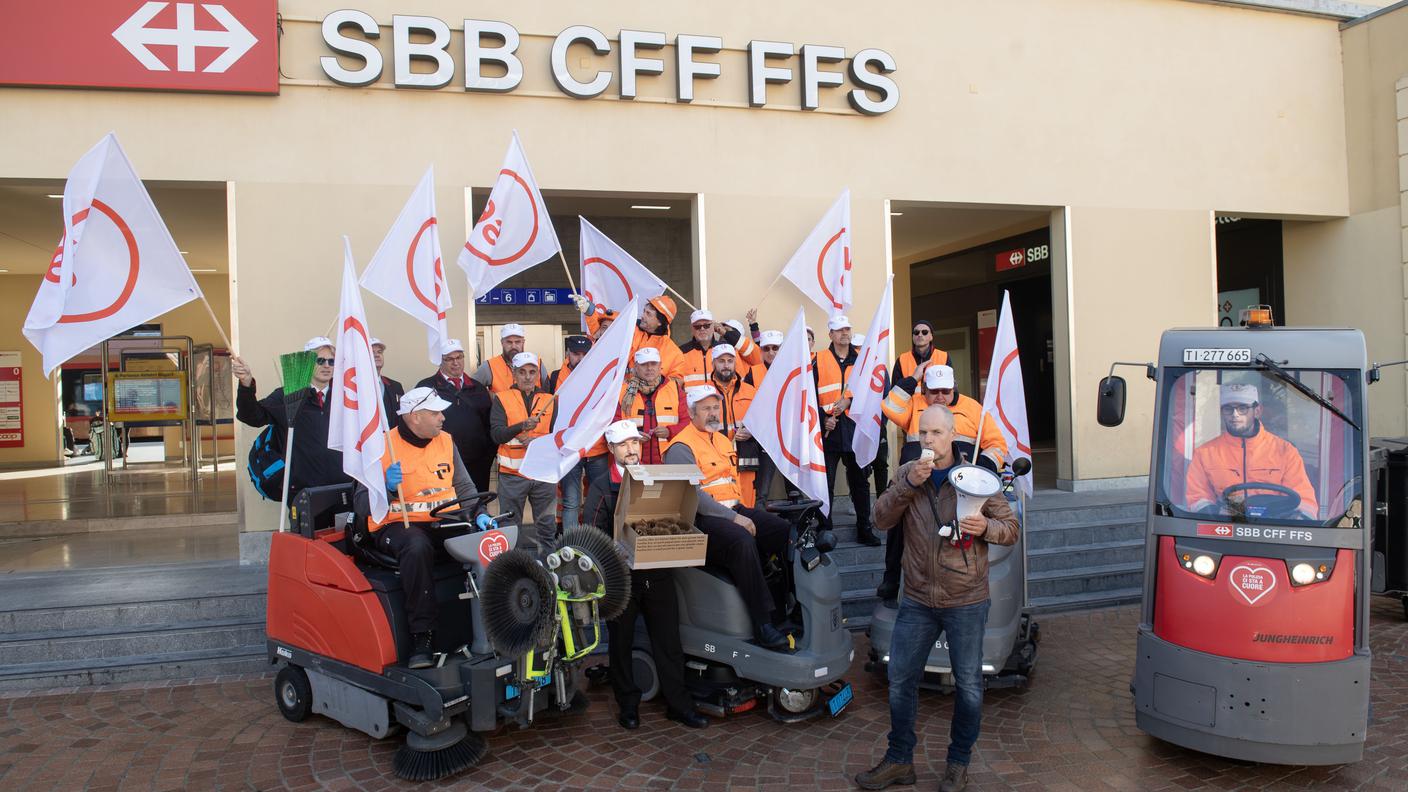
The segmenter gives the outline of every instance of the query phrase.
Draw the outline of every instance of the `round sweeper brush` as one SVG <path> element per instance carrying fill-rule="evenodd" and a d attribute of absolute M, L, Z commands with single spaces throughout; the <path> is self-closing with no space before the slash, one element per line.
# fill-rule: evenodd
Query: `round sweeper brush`
<path fill-rule="evenodd" d="M 547 570 L 527 550 L 512 550 L 497 557 L 488 566 L 481 590 L 482 608 L 487 636 L 494 649 L 502 656 L 516 657 L 551 641 L 556 627 L 555 616 L 556 597 L 554 584 Z"/>
<path fill-rule="evenodd" d="M 614 619 L 622 613 L 629 601 L 631 577 L 629 569 L 616 551 L 614 542 L 601 531 L 593 527 L 579 527 L 564 533 L 561 543 L 563 547 L 572 547 L 592 560 L 602 575 L 606 594 L 598 605 L 599 616 L 604 620 Z"/>
<path fill-rule="evenodd" d="M 463 721 L 456 718 L 446 730 L 428 737 L 408 731 L 406 743 L 399 748 L 393 758 L 393 772 L 400 778 L 415 782 L 435 781 L 463 771 L 477 765 L 487 754 L 487 742 L 479 735 L 468 731 Z"/>

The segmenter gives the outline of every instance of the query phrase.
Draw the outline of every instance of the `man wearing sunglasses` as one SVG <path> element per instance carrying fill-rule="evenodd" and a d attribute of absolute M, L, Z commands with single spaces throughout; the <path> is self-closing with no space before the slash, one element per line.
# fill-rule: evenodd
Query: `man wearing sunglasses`
<path fill-rule="evenodd" d="M 947 353 L 934 347 L 934 332 L 932 323 L 927 320 L 921 319 L 915 322 L 912 329 L 912 349 L 898 356 L 889 380 L 894 384 L 907 377 L 916 377 L 916 372 L 921 365 L 931 362 L 936 365 L 948 365 L 949 357 Z"/>
<path fill-rule="evenodd" d="M 1318 508 L 1315 492 L 1307 476 L 1302 457 L 1294 445 L 1268 431 L 1261 423 L 1262 408 L 1257 387 L 1251 384 L 1224 384 L 1220 386 L 1219 403 L 1224 432 L 1195 449 L 1187 474 L 1187 499 L 1190 510 L 1196 511 L 1212 507 L 1224 511 L 1233 504 L 1225 502 L 1222 493 L 1230 486 L 1241 483 L 1260 482 L 1288 487 L 1300 495 L 1299 512 L 1309 519 L 1317 519 Z M 1243 490 L 1236 498 L 1254 494 L 1257 490 Z"/>
<path fill-rule="evenodd" d="M 353 480 L 342 471 L 342 452 L 328 448 L 328 430 L 330 422 L 329 387 L 334 375 L 335 356 L 333 342 L 325 337 L 314 337 L 304 344 L 303 352 L 314 351 L 317 357 L 309 395 L 301 405 L 293 421 L 294 443 L 289 471 L 289 502 L 305 487 L 346 483 Z M 239 382 L 236 397 L 236 419 L 251 427 L 274 426 L 280 445 L 286 448 L 289 425 L 283 389 L 278 388 L 262 400 L 257 398 L 255 381 L 251 369 L 239 356 L 231 355 L 231 370 Z"/>

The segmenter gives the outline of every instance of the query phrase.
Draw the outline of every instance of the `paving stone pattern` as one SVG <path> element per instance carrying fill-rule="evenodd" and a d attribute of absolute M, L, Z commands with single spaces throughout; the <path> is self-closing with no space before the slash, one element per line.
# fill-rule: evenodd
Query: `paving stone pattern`
<path fill-rule="evenodd" d="M 478 767 L 438 787 L 409 785 L 391 775 L 391 758 L 400 740 L 376 741 L 316 716 L 297 726 L 282 719 L 273 702 L 271 675 L 0 694 L 0 790 L 379 790 L 390 789 L 539 790 L 669 789 L 684 790 L 841 790 L 853 788 L 851 776 L 879 761 L 889 721 L 884 684 L 862 670 L 865 638 L 857 636 L 857 661 L 849 677 L 856 687 L 855 701 L 843 717 L 782 726 L 753 711 L 695 732 L 665 720 L 658 704 L 644 706 L 642 729 L 629 733 L 618 728 L 608 689 L 593 689 L 587 714 L 540 723 L 530 731 L 505 731 L 490 738 L 490 756 Z M 983 730 L 970 772 L 974 790 L 1408 789 L 1408 627 L 1398 601 L 1377 599 L 1373 608 L 1373 708 L 1365 759 L 1351 766 L 1283 767 L 1236 762 L 1198 754 L 1149 738 L 1136 728 L 1128 685 L 1132 670 L 1136 606 L 1043 617 L 1040 665 L 1029 689 L 991 692 L 987 698 Z M 942 773 L 951 709 L 950 698 L 928 692 L 921 694 L 917 789 L 934 789 Z"/>

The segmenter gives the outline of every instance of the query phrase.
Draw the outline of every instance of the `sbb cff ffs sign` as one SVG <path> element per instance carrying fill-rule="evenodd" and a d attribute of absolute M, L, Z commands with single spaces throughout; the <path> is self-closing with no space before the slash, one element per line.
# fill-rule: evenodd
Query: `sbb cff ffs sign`
<path fill-rule="evenodd" d="M 1000 252 L 995 255 L 995 270 L 999 272 L 1020 268 L 1032 263 L 1049 259 L 1049 244 L 1041 244 L 1026 248 L 1018 248 Z"/>
<path fill-rule="evenodd" d="M 44 0 L 9 4 L 0 37 L 0 84 L 278 94 L 277 0 L 219 0 L 207 2 L 156 0 Z"/>

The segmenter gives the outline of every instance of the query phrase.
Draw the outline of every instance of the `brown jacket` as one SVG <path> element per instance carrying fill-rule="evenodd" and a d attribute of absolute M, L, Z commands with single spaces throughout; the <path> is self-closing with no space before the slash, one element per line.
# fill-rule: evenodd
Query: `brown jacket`
<path fill-rule="evenodd" d="M 957 492 L 945 481 L 936 494 L 938 511 L 936 515 L 929 495 L 935 491 L 931 481 L 917 488 L 908 482 L 908 472 L 915 463 L 911 462 L 900 467 L 888 489 L 881 494 L 874 508 L 874 521 L 876 529 L 887 530 L 899 525 L 904 532 L 904 552 L 902 560 L 905 596 L 926 607 L 947 608 L 977 603 L 988 599 L 988 544 L 1015 545 L 1019 535 L 1018 522 L 1005 497 L 999 494 L 988 499 L 981 511 L 987 519 L 987 531 L 983 537 L 976 537 L 969 548 L 963 549 L 937 534 L 938 526 L 956 522 Z"/>

